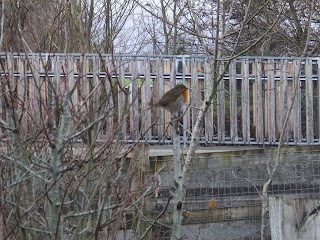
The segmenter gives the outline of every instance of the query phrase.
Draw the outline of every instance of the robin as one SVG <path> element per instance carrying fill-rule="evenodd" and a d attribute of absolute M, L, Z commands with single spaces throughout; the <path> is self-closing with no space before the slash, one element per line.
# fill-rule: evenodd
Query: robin
<path fill-rule="evenodd" d="M 185 85 L 181 84 L 179 84 L 174 87 L 164 94 L 160 100 L 151 107 L 162 107 L 173 114 L 179 112 L 184 105 L 187 101 L 188 97 L 188 89 Z"/>

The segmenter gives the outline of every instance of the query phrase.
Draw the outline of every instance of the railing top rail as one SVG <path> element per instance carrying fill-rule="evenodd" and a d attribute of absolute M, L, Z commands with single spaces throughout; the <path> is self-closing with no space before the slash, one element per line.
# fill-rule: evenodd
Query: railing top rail
<path fill-rule="evenodd" d="M 137 54 L 112 54 L 100 53 L 102 54 L 96 53 L 52 53 L 48 52 L 40 53 L 42 52 L 36 53 L 28 53 L 8 52 L 0 52 L 0 57 L 9 55 L 18 56 L 30 56 L 28 57 L 37 56 L 42 56 L 46 57 L 50 56 L 52 57 L 54 56 L 67 57 L 69 56 L 79 58 L 82 56 L 89 57 L 106 57 L 127 58 L 125 57 L 132 58 L 147 58 L 156 59 L 163 58 L 161 59 L 171 58 L 169 59 L 175 58 L 180 59 L 182 58 L 186 59 L 201 58 L 201 59 L 206 58 L 212 58 L 215 56 L 209 55 L 203 55 L 205 54 L 199 55 L 155 55 L 151 54 L 151 55 L 145 54 L 147 55 Z M 320 60 L 320 56 L 309 57 L 289 56 L 281 56 L 283 57 L 275 56 L 241 56 L 235 59 L 240 60 L 246 60 L 244 59 L 253 60 L 257 59 L 260 60 L 272 60 L 270 59 L 279 60 Z M 227 56 L 223 61 L 226 61 L 231 57 Z"/>

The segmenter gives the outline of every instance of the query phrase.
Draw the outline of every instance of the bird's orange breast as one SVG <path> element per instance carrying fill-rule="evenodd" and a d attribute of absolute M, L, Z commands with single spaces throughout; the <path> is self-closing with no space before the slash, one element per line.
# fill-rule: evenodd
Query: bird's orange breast
<path fill-rule="evenodd" d="M 188 90 L 187 89 L 183 89 L 181 92 L 181 95 L 183 96 L 183 100 L 185 104 L 188 100 Z"/>

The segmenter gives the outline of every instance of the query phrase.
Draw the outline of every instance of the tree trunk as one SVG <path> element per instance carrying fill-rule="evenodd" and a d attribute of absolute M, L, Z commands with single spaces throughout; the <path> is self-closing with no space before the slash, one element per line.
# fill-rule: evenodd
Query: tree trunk
<path fill-rule="evenodd" d="M 60 186 L 61 182 L 60 178 L 61 170 L 61 162 L 65 140 L 68 132 L 69 121 L 70 117 L 69 112 L 68 105 L 70 98 L 69 92 L 64 95 L 62 105 L 62 112 L 60 121 L 58 125 L 52 129 L 52 134 L 51 157 L 50 171 L 51 175 L 50 181 L 51 183 L 50 189 L 48 193 L 49 198 L 48 200 L 49 212 L 48 216 L 49 230 L 51 234 L 51 238 L 56 240 L 63 239 L 63 232 L 60 213 L 61 202 L 60 201 Z"/>
<path fill-rule="evenodd" d="M 184 191 L 182 174 L 181 165 L 182 167 L 181 157 L 180 136 L 178 132 L 179 127 L 177 123 L 173 123 L 173 142 L 174 164 L 174 181 L 175 187 L 174 185 L 173 200 L 173 225 L 171 237 L 172 240 L 176 240 L 181 239 L 182 235 L 181 227 L 183 218 L 182 215 L 183 206 Z"/>

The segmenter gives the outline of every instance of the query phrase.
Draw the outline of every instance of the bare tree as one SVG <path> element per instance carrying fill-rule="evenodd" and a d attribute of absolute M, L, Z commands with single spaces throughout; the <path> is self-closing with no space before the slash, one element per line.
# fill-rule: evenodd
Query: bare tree
<path fill-rule="evenodd" d="M 297 80 L 295 81 L 294 88 L 294 93 L 290 105 L 289 109 L 286 114 L 285 118 L 282 124 L 280 137 L 278 146 L 277 153 L 272 169 L 268 169 L 269 174 L 269 178 L 263 186 L 261 199 L 262 203 L 262 210 L 261 215 L 262 219 L 261 224 L 261 239 L 266 239 L 266 230 L 267 226 L 266 225 L 268 209 L 268 189 L 280 164 L 281 164 L 280 157 L 280 151 L 283 144 L 284 138 L 288 124 L 289 118 L 291 114 L 293 107 L 297 100 L 296 99 L 298 90 L 300 87 Z M 311 27 L 314 9 L 314 1 L 311 1 L 311 6 L 308 18 L 308 21 L 306 29 L 306 35 L 304 44 L 304 48 L 302 53 L 301 58 L 306 56 L 308 52 L 310 38 L 312 30 L 312 27 Z M 294 77 L 296 79 L 300 79 L 301 60 L 300 64 L 297 68 L 298 70 Z M 290 5 L 291 8 L 292 1 Z"/>
<path fill-rule="evenodd" d="M 312 3 L 309 1 L 294 1 L 264 1 L 262 5 L 260 1 L 252 1 L 252 8 L 249 14 L 249 18 L 247 23 L 247 27 L 243 29 L 243 34 L 241 38 L 241 46 L 238 50 L 242 50 L 247 47 L 252 43 L 252 39 L 257 38 L 265 31 L 272 22 L 279 14 L 279 10 L 284 3 L 287 3 L 278 22 L 269 34 L 264 37 L 261 42 L 249 50 L 247 54 L 254 56 L 288 56 L 300 56 L 303 52 L 309 30 L 308 29 L 308 17 L 310 13 L 313 15 L 312 25 L 310 31 L 310 40 L 307 49 L 307 54 L 315 54 L 319 51 L 318 40 L 319 33 L 316 24 L 319 20 L 319 14 L 310 12 Z M 234 23 L 232 27 L 236 27 L 242 20 L 249 2 L 242 3 L 241 5 L 239 1 L 235 1 L 236 7 L 233 12 L 232 17 Z M 233 34 L 228 38 L 232 42 L 237 36 Z M 315 2 L 314 9 L 319 9 L 319 4 Z"/>
<path fill-rule="evenodd" d="M 76 79 L 73 74 L 76 62 L 68 56 L 30 57 L 26 55 L 24 69 L 31 69 L 32 80 L 28 81 L 14 79 L 13 70 L 16 66 L 13 60 L 13 55 L 9 55 L 7 61 L 1 61 L 1 65 L 6 74 L 1 80 L 1 101 L 3 108 L 1 112 L 0 156 L 2 173 L 1 178 L 1 208 L 3 232 L 4 239 L 18 236 L 24 239 L 66 239 L 86 239 L 90 237 L 98 239 L 102 236 L 112 239 L 117 239 L 118 229 L 126 229 L 126 214 L 136 214 L 131 223 L 136 226 L 147 198 L 154 184 L 147 175 L 142 179 L 140 175 L 147 159 L 145 155 L 147 150 L 140 147 L 137 143 L 125 144 L 123 133 L 131 134 L 124 128 L 132 104 L 126 104 L 121 114 L 113 110 L 120 91 L 128 95 L 126 88 L 119 81 L 117 86 L 111 86 L 115 79 L 102 79 L 96 74 L 89 80 L 87 73 L 87 61 L 82 57 L 77 68 L 81 73 Z M 133 128 L 129 129 L 136 134 L 137 140 L 145 134 Z M 116 72 L 119 66 L 108 70 Z M 139 234 L 144 234 L 146 225 Z M 24 62 L 20 58 L 19 65 Z M 105 62 L 110 66 L 112 62 Z M 54 66 L 53 70 L 48 66 Z"/>
<path fill-rule="evenodd" d="M 32 0 L 22 1 L 18 0 L 12 1 L 2 1 L 2 25 L 2 47 L 4 51 L 27 52 L 103 52 L 111 53 L 116 50 L 113 45 L 118 37 L 129 17 L 132 13 L 135 7 L 135 3 L 126 1 L 96 0 L 85 1 L 81 0 L 61 1 L 48 1 Z"/>
<path fill-rule="evenodd" d="M 1 120 L 0 145 L 1 169 L 1 218 L 4 228 L 4 238 L 18 236 L 24 239 L 33 238 L 81 238 L 108 236 L 111 240 L 116 238 L 118 229 L 126 229 L 126 214 L 133 212 L 137 216 L 133 221 L 138 237 L 149 236 L 151 226 L 157 222 L 159 215 L 151 220 L 142 210 L 153 185 L 150 176 L 144 176 L 143 184 L 138 185 L 135 181 L 142 181 L 135 174 L 141 170 L 141 148 L 136 143 L 124 145 L 123 140 L 132 133 L 137 141 L 144 133 L 138 126 L 143 123 L 137 121 L 128 127 L 128 112 L 132 111 L 132 106 L 138 104 L 138 84 L 131 79 L 130 83 L 118 72 L 123 66 L 112 58 L 86 61 L 85 53 L 75 61 L 67 57 L 70 52 L 83 52 L 93 51 L 110 53 L 131 51 L 140 52 L 150 44 L 145 32 L 132 44 L 130 32 L 124 27 L 135 13 L 137 4 L 156 21 L 146 22 L 142 29 L 148 29 L 157 51 L 166 54 L 203 53 L 210 58 L 210 80 L 205 83 L 207 87 L 204 101 L 200 103 L 199 114 L 195 118 L 191 140 L 184 165 L 181 169 L 181 160 L 179 136 L 175 135 L 175 181 L 172 196 L 174 211 L 172 239 L 182 238 L 181 226 L 183 215 L 189 168 L 196 149 L 204 118 L 213 99 L 219 99 L 224 89 L 222 79 L 231 60 L 243 54 L 276 55 L 288 54 L 305 56 L 319 52 L 318 30 L 315 25 L 319 19 L 319 3 L 315 1 L 266 1 L 261 5 L 254 0 L 244 1 L 217 1 L 213 4 L 203 1 L 170 1 L 150 2 L 148 7 L 143 1 L 113 1 L 109 0 L 71 1 L 44 1 L 36 0 L 18 1 L 1 1 L 1 46 L 3 51 L 14 52 L 64 52 L 63 57 L 48 54 L 32 57 L 24 56 L 17 66 L 12 55 L 0 61 L 4 73 L 0 83 Z M 265 194 L 278 164 L 277 161 L 264 188 Z M 102 79 L 98 72 L 99 64 L 104 66 L 107 75 Z M 18 68 L 24 73 L 19 81 L 16 77 L 14 71 Z M 267 195 L 263 194 L 263 210 L 265 210 Z M 81 69 L 76 77 L 73 73 L 75 68 Z M 128 161 L 129 155 L 140 161 Z M 140 12 L 138 17 L 146 17 Z M 103 135 L 104 141 L 99 141 Z"/>
<path fill-rule="evenodd" d="M 197 36 L 198 40 L 208 55 L 213 53 L 213 59 L 211 63 L 211 77 L 209 85 L 210 87 L 207 95 L 201 105 L 198 115 L 194 124 L 190 144 L 183 167 L 180 170 L 180 156 L 178 153 L 175 158 L 175 167 L 178 168 L 175 172 L 175 183 L 173 195 L 173 208 L 174 206 L 172 233 L 171 239 L 181 239 L 182 235 L 182 230 L 181 226 L 182 222 L 182 212 L 185 210 L 183 206 L 185 199 L 188 171 L 198 143 L 198 140 L 202 126 L 203 119 L 211 104 L 213 99 L 217 93 L 217 90 L 221 88 L 221 80 L 223 79 L 224 73 L 229 66 L 230 61 L 240 55 L 244 54 L 258 43 L 274 28 L 280 17 L 284 8 L 285 4 L 282 5 L 277 16 L 259 38 L 253 40 L 252 44 L 242 51 L 238 50 L 243 31 L 246 26 L 250 16 L 249 14 L 252 7 L 252 1 L 249 1 L 243 20 L 239 26 L 236 35 L 238 36 L 235 43 L 233 44 L 231 54 L 225 55 L 224 50 L 227 44 L 225 40 L 229 36 L 230 26 L 230 12 L 232 13 L 233 9 L 232 4 L 228 6 L 222 1 L 217 1 L 213 8 L 215 9 L 216 23 L 213 31 L 214 35 L 207 35 L 207 33 L 201 26 L 201 18 L 197 14 L 195 6 L 191 1 L 187 1 L 190 21 L 193 25 L 192 30 L 188 29 L 193 35 Z M 179 142 L 175 142 L 175 152 L 179 152 Z M 229 9 L 229 13 L 228 15 L 227 9 Z M 212 44 L 207 44 L 211 42 Z"/>

